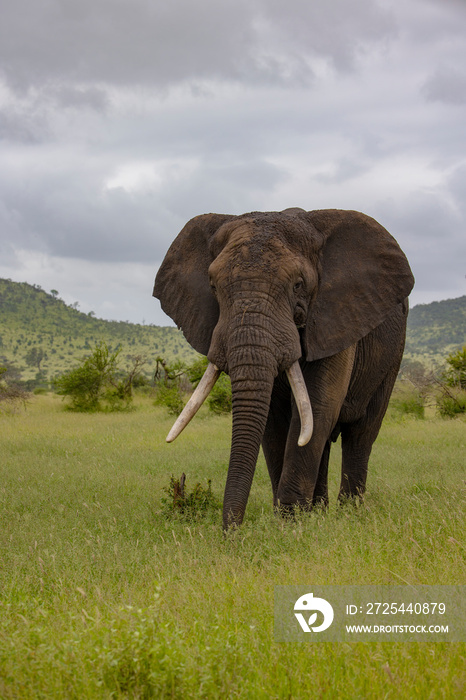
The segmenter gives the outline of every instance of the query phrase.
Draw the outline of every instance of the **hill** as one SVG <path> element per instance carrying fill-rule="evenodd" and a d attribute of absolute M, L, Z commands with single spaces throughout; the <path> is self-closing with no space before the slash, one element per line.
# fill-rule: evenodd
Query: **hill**
<path fill-rule="evenodd" d="M 155 369 L 156 358 L 161 356 L 168 361 L 180 360 L 189 362 L 197 356 L 180 331 L 173 327 L 161 327 L 98 319 L 91 314 L 82 313 L 74 306 L 68 306 L 54 293 L 46 293 L 40 286 L 0 279 L 0 362 L 14 363 L 24 381 L 34 380 L 40 369 L 44 379 L 50 379 L 73 367 L 101 341 L 105 341 L 112 351 L 121 348 L 121 357 L 143 355 L 147 357 L 146 373 L 149 377 Z"/>
<path fill-rule="evenodd" d="M 148 357 L 146 372 L 149 377 L 154 372 L 156 359 L 161 356 L 168 361 L 180 360 L 190 362 L 197 356 L 179 329 L 97 319 L 93 315 L 80 312 L 74 305 L 68 306 L 54 293 L 46 293 L 40 286 L 0 279 L 0 362 L 14 363 L 24 381 L 34 380 L 39 370 L 43 373 L 43 378 L 49 380 L 71 368 L 101 340 L 105 341 L 112 351 L 120 347 L 122 357 L 140 355 Z M 447 354 L 466 344 L 466 295 L 459 298 L 412 307 L 409 314 L 405 359 L 419 361 L 429 367 L 444 360 Z"/>
<path fill-rule="evenodd" d="M 446 355 L 466 344 L 466 295 L 458 298 L 414 306 L 409 312 L 408 321 L 407 337 L 405 349 L 405 358 L 419 361 L 430 367 L 434 364 L 442 362 Z"/>

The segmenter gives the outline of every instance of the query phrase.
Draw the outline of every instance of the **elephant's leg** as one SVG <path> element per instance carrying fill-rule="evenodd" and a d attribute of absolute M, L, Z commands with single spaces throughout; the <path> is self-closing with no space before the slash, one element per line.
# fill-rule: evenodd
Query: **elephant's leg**
<path fill-rule="evenodd" d="M 328 439 L 325 445 L 320 464 L 316 483 L 315 485 L 312 503 L 313 506 L 320 505 L 327 507 L 329 503 L 328 490 L 328 468 L 331 445 L 331 441 Z"/>
<path fill-rule="evenodd" d="M 287 385 L 283 378 L 277 378 L 273 389 L 268 417 L 265 430 L 262 441 L 263 450 L 271 481 L 273 494 L 273 500 L 274 506 L 278 506 L 277 496 L 278 488 L 283 468 L 284 456 L 291 418 L 291 390 Z"/>
<path fill-rule="evenodd" d="M 328 501 L 327 486 L 328 464 L 330 449 L 330 439 L 337 422 L 348 388 L 354 360 L 355 345 L 336 355 L 303 366 L 303 372 L 312 407 L 314 419 L 314 430 L 311 439 L 307 445 L 299 447 L 300 420 L 296 406 L 293 401 L 293 411 L 284 458 L 284 465 L 278 489 L 278 498 L 284 509 L 296 505 L 309 509 L 318 501 Z"/>
<path fill-rule="evenodd" d="M 403 303 L 398 305 L 383 323 L 359 341 L 355 361 L 355 368 L 341 417 L 342 457 L 342 473 L 339 500 L 363 494 L 365 490 L 369 457 L 371 453 L 372 446 L 378 435 L 398 372 L 403 353 L 405 335 L 407 304 Z M 370 387 L 377 387 L 374 391 Z"/>
<path fill-rule="evenodd" d="M 300 421 L 296 410 L 293 414 L 284 457 L 284 465 L 278 489 L 278 499 L 284 512 L 290 510 L 297 505 L 304 509 L 309 510 L 314 506 L 314 496 L 325 494 L 327 489 L 327 475 L 328 457 L 325 453 L 328 440 L 327 432 L 331 432 L 331 428 L 323 430 L 321 418 L 318 411 L 314 411 L 314 430 L 312 438 L 307 445 L 299 447 L 297 443 L 300 431 Z M 321 464 L 324 469 L 320 475 Z"/>
<path fill-rule="evenodd" d="M 338 501 L 344 501 L 349 498 L 358 496 L 362 497 L 365 491 L 369 459 L 374 439 L 369 441 L 365 421 L 360 422 L 342 429 L 342 470 L 340 487 Z"/>
<path fill-rule="evenodd" d="M 342 453 L 342 471 L 339 495 L 339 500 L 343 501 L 350 497 L 363 496 L 365 491 L 369 459 L 373 444 L 377 437 L 385 414 L 396 377 L 396 372 L 392 371 L 384 380 L 372 397 L 367 407 L 364 417 L 353 423 L 341 425 Z"/>

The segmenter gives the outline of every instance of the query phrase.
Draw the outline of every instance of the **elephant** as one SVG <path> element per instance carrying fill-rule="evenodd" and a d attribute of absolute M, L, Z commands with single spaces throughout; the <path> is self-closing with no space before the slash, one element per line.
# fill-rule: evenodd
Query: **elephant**
<path fill-rule="evenodd" d="M 272 486 L 274 508 L 286 514 L 298 507 L 309 510 L 319 504 L 328 507 L 328 464 L 331 444 L 341 435 L 342 465 L 338 502 L 364 497 L 369 457 L 384 416 L 402 358 L 405 340 L 409 294 L 415 282 L 407 259 L 394 238 L 376 220 L 360 212 L 334 209 L 308 211 L 293 207 L 280 212 L 254 212 L 241 215 L 202 214 L 190 220 L 173 241 L 156 275 L 153 296 L 159 299 L 163 310 L 173 319 L 193 348 L 210 360 L 206 372 L 166 439 L 170 443 L 185 427 L 209 393 L 222 370 L 230 376 L 232 389 L 232 441 L 223 505 L 223 530 L 242 524 L 261 444 Z"/>

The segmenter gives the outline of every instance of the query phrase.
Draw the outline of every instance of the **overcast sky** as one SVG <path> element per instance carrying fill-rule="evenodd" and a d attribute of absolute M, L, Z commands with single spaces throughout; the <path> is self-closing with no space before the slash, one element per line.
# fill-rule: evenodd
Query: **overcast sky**
<path fill-rule="evenodd" d="M 81 310 L 105 318 L 166 325 L 170 322 L 151 295 L 154 276 L 168 246 L 188 219 L 204 212 L 240 214 L 252 210 L 279 210 L 287 207 L 356 209 L 374 216 L 395 236 L 408 256 L 417 281 L 411 299 L 414 305 L 466 294 L 466 0 L 132 0 L 3 0 L 0 23 L 0 276 L 41 285 L 47 291 L 55 288 L 68 304 L 79 300 Z"/>

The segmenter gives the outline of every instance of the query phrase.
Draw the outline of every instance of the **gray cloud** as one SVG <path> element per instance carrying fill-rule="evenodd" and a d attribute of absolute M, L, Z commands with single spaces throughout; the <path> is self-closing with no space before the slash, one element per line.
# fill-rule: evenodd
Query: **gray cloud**
<path fill-rule="evenodd" d="M 426 289 L 434 297 L 456 296 L 466 293 L 465 277 L 466 273 L 466 263 L 465 209 L 463 202 L 456 195 L 455 188 L 458 184 L 464 191 L 466 183 L 466 168 L 461 177 L 455 177 L 444 191 L 419 190 L 410 193 L 398 201 L 386 201 L 379 205 L 381 219 L 402 244 L 411 264 L 416 280 L 416 284 L 421 302 Z"/>
<path fill-rule="evenodd" d="M 348 71 L 364 44 L 379 41 L 394 31 L 393 15 L 371 0 L 333 0 L 326 11 L 318 3 L 296 0 L 289 6 L 277 1 L 219 0 L 173 0 L 167 5 L 140 0 L 114 3 L 83 0 L 79 3 L 35 3 L 30 0 L 11 0 L 6 3 L 0 30 L 0 64 L 9 83 L 14 89 L 21 90 L 52 81 L 102 82 L 120 85 L 140 84 L 167 87 L 176 82 L 204 79 L 227 79 L 245 82 L 310 82 L 314 73 L 308 61 L 316 56 L 328 59 L 339 70 Z"/>
<path fill-rule="evenodd" d="M 448 104 L 459 105 L 466 104 L 466 70 L 460 70 L 455 67 L 442 66 L 431 76 L 428 79 L 423 87 L 423 93 L 427 100 L 444 102 Z"/>
<path fill-rule="evenodd" d="M 189 218 L 205 211 L 234 213 L 291 206 L 356 208 L 375 216 L 396 236 L 410 257 L 418 281 L 412 299 L 422 301 L 464 294 L 465 167 L 464 162 L 466 81 L 466 3 L 453 0 L 329 0 L 325 3 L 272 0 L 176 0 L 163 4 L 142 0 L 87 0 L 77 3 L 6 0 L 0 25 L 0 274 L 58 289 L 64 298 L 83 300 L 83 308 L 112 317 L 166 321 L 150 297 L 153 276 L 170 242 Z"/>
<path fill-rule="evenodd" d="M 18 142 L 26 144 L 33 144 L 42 141 L 49 136 L 48 126 L 46 121 L 42 118 L 36 115 L 26 113 L 14 106 L 5 106 L 0 113 L 0 142 Z"/>
<path fill-rule="evenodd" d="M 105 112 L 109 105 L 109 98 L 107 93 L 104 89 L 96 87 L 84 87 L 64 85 L 57 85 L 44 89 L 45 99 L 49 99 L 58 108 L 70 108 L 79 109 L 86 108 L 94 110 L 98 112 Z"/>

